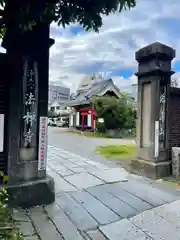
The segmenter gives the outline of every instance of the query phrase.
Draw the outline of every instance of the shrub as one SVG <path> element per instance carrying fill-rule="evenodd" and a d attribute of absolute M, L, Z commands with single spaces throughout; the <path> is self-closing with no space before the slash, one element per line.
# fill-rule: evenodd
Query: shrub
<path fill-rule="evenodd" d="M 23 240 L 23 238 L 20 232 L 19 233 L 19 229 L 16 225 L 15 222 L 12 217 L 11 212 L 7 205 L 8 198 L 8 194 L 6 189 L 5 188 L 1 188 L 0 191 L 0 239 L 9 240 Z M 3 173 L 0 172 L 0 175 L 3 176 Z"/>
<path fill-rule="evenodd" d="M 96 127 L 97 131 L 101 133 L 105 133 L 106 131 L 105 124 L 103 123 L 99 123 L 97 120 L 96 125 Z"/>
<path fill-rule="evenodd" d="M 97 119 L 99 118 L 103 118 L 104 120 L 104 127 L 106 130 L 119 129 L 131 129 L 135 127 L 135 120 L 133 107 L 129 104 L 128 104 L 121 99 L 118 99 L 114 97 L 107 97 L 102 97 L 94 98 L 93 101 L 93 105 L 95 106 L 96 110 L 96 115 Z M 100 129 L 100 126 L 98 124 L 97 129 Z"/>

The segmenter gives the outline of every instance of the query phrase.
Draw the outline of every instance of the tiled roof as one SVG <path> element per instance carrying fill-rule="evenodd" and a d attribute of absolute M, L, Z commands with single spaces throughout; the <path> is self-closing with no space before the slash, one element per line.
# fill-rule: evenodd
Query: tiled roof
<path fill-rule="evenodd" d="M 93 84 L 91 88 L 86 91 L 84 91 L 75 96 L 74 100 L 69 101 L 64 104 L 64 105 L 69 106 L 75 106 L 79 105 L 88 104 L 92 102 L 93 95 L 94 96 L 98 96 L 103 90 L 104 89 L 109 85 L 114 85 L 115 89 L 116 87 L 118 92 L 119 90 L 113 83 L 112 79 L 108 79 L 110 80 L 101 81 L 94 84 Z"/>

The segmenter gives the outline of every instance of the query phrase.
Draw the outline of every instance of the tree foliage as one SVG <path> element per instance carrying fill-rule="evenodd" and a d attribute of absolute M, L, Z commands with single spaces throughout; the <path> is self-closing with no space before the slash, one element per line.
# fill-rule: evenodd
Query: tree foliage
<path fill-rule="evenodd" d="M 130 9 L 136 6 L 136 0 L 0 0 L 0 5 L 3 10 L 0 10 L 0 14 L 2 17 L 0 21 L 0 28 L 6 28 L 9 23 L 17 24 L 19 26 L 24 29 L 28 29 L 40 22 L 44 21 L 50 23 L 53 21 L 57 22 L 58 25 L 62 25 L 64 27 L 70 24 L 75 23 L 81 24 L 86 31 L 91 29 L 97 31 L 102 25 L 102 15 L 108 15 L 117 11 L 121 12 L 121 11 L 125 9 Z"/>
<path fill-rule="evenodd" d="M 22 240 L 24 239 L 22 235 L 19 230 L 19 229 L 16 223 L 13 219 L 11 215 L 12 212 L 11 211 L 8 207 L 8 197 L 9 197 L 6 189 L 1 187 L 0 190 L 0 239 L 15 240 Z M 0 178 L 3 178 L 4 174 L 0 170 Z"/>
<path fill-rule="evenodd" d="M 132 106 L 128 104 L 121 99 L 118 99 L 114 97 L 99 97 L 94 99 L 94 105 L 96 109 L 97 118 L 103 118 L 104 120 L 104 125 L 105 129 L 125 129 L 134 128 L 135 126 L 135 119 Z"/>
<path fill-rule="evenodd" d="M 120 94 L 120 98 L 126 100 L 127 102 L 131 102 L 133 99 L 132 94 L 128 92 L 121 92 Z"/>

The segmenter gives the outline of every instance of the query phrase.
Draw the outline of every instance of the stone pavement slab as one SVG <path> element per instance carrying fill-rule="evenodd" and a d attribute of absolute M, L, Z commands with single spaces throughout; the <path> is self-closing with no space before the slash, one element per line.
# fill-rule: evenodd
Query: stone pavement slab
<path fill-rule="evenodd" d="M 64 179 L 70 183 L 74 186 L 79 189 L 86 189 L 86 188 L 99 185 L 104 184 L 104 181 L 101 180 L 94 176 L 93 176 L 90 174 L 86 172 L 87 173 L 82 173 L 76 174 L 69 176 L 65 177 Z"/>
<path fill-rule="evenodd" d="M 149 236 L 150 236 L 155 240 L 180 240 L 180 228 L 178 228 L 170 222 L 166 220 L 155 212 L 154 210 L 148 210 L 150 211 L 146 211 L 136 216 L 129 220 L 133 223 L 133 224 L 139 228 Z"/>
<path fill-rule="evenodd" d="M 179 228 L 180 228 L 180 201 L 176 201 L 170 204 L 166 204 L 154 209 L 154 213 L 164 218 L 165 220 L 170 222 L 175 226 Z"/>
<path fill-rule="evenodd" d="M 81 204 L 80 204 L 68 194 L 66 193 L 62 193 L 56 197 L 56 202 L 60 207 L 73 223 L 76 227 L 76 228 L 81 230 L 96 229 L 98 226 L 98 222 L 91 216 L 89 212 L 88 212 L 83 208 Z"/>
<path fill-rule="evenodd" d="M 71 172 L 72 170 L 74 174 L 79 173 L 88 172 L 88 168 L 85 168 L 81 166 L 81 168 L 79 165 L 78 167 L 74 167 L 70 168 L 71 170 Z M 94 168 L 94 170 L 95 170 L 95 169 Z"/>
<path fill-rule="evenodd" d="M 122 201 L 129 205 L 133 208 L 140 212 L 150 209 L 153 207 L 148 201 L 145 201 L 124 190 L 125 189 L 121 188 L 121 185 L 113 184 L 109 184 L 111 185 L 106 185 L 102 186 L 102 188 L 106 189 L 109 193 L 115 197 L 116 197 Z"/>
<path fill-rule="evenodd" d="M 37 240 L 37 233 L 36 229 L 35 229 L 32 221 L 26 211 L 21 209 L 13 209 L 13 212 L 12 216 L 13 218 L 16 222 L 17 226 L 21 229 L 21 233 L 22 233 L 25 240 Z"/>
<path fill-rule="evenodd" d="M 73 191 L 77 190 L 74 186 L 66 181 L 65 178 L 63 178 L 55 172 L 50 172 L 50 174 L 53 178 L 55 183 L 55 193 L 57 194 L 63 191 Z"/>
<path fill-rule="evenodd" d="M 78 202 L 86 211 L 90 213 L 93 218 L 97 220 L 97 222 L 101 225 L 107 224 L 111 222 L 118 221 L 120 218 L 116 213 L 111 210 L 102 203 L 88 193 L 86 192 L 81 191 L 78 191 L 70 193 L 72 197 L 78 201 Z"/>
<path fill-rule="evenodd" d="M 80 233 L 77 229 L 75 225 L 72 223 L 68 217 L 59 206 L 55 204 L 51 204 L 51 205 L 45 207 L 45 209 L 47 212 L 47 214 L 50 218 L 58 230 L 62 235 L 64 239 L 69 240 L 83 240 L 83 238 Z"/>
<path fill-rule="evenodd" d="M 13 212 L 13 219 L 18 222 L 30 222 L 31 221 L 27 213 L 25 213 L 27 212 L 20 209 L 16 210 L 18 209 L 14 209 Z"/>
<path fill-rule="evenodd" d="M 76 165 L 76 167 L 80 166 L 78 167 L 87 167 L 90 165 L 88 163 L 83 160 L 71 158 L 68 160 Z"/>
<path fill-rule="evenodd" d="M 62 164 L 67 168 L 71 170 L 71 168 L 77 167 L 78 165 L 68 160 L 69 161 L 65 160 L 67 161 Z"/>
<path fill-rule="evenodd" d="M 63 167 L 60 163 L 56 164 L 58 163 L 54 163 L 53 165 L 51 164 L 50 168 L 56 172 L 63 177 L 66 176 L 74 174 L 71 170 L 64 166 Z"/>
<path fill-rule="evenodd" d="M 65 219 L 56 217 L 52 219 L 57 228 L 59 232 L 61 232 L 62 235 L 65 240 L 82 240 L 84 239 L 76 227 L 68 218 L 63 218 Z"/>
<path fill-rule="evenodd" d="M 24 240 L 39 240 L 39 237 L 35 236 L 31 236 L 29 237 L 25 237 Z"/>
<path fill-rule="evenodd" d="M 22 231 L 23 236 L 28 237 L 28 236 L 32 236 L 36 234 L 36 232 L 32 224 L 32 222 L 20 222 L 20 228 L 22 229 L 21 233 Z"/>
<path fill-rule="evenodd" d="M 128 219 L 124 219 L 114 223 L 106 225 L 107 226 L 100 227 L 101 232 L 110 240 L 135 240 L 141 239 L 145 240 L 149 239 L 154 240 L 180 240 L 180 225 L 179 221 L 180 211 L 180 200 L 167 204 L 165 204 L 159 207 L 149 210 L 148 210 L 133 217 Z"/>
<path fill-rule="evenodd" d="M 37 207 L 29 210 L 29 215 L 34 225 L 40 239 L 45 240 L 53 239 L 54 240 L 63 240 L 62 234 L 58 231 L 56 227 L 51 220 L 47 214 L 45 213 L 43 208 L 41 207 Z"/>
<path fill-rule="evenodd" d="M 92 166 L 93 166 L 99 170 L 106 170 L 110 168 L 105 165 L 101 163 L 95 162 L 91 160 L 84 160 L 85 162 Z"/>
<path fill-rule="evenodd" d="M 102 186 L 98 186 L 96 187 L 90 188 L 87 190 L 90 194 L 94 196 L 105 205 L 110 209 L 112 210 L 122 218 L 127 218 L 135 215 L 138 214 L 138 210 L 137 210 L 129 205 L 118 198 L 110 194 L 106 189 L 101 187 Z"/>
<path fill-rule="evenodd" d="M 130 178 L 128 182 L 128 183 L 117 184 L 117 185 L 121 185 L 122 188 L 123 186 L 125 190 L 130 192 L 140 197 L 140 196 L 146 198 L 150 195 L 152 201 L 152 197 L 154 200 L 157 199 L 163 203 L 175 201 L 179 199 L 179 193 L 177 197 L 177 193 L 175 190 L 172 194 L 172 188 L 168 188 L 169 190 L 169 191 L 158 188 L 157 185 L 153 184 L 148 184 L 143 183 L 143 178 L 142 181 L 138 180 L 137 179 L 137 178 L 132 179 Z M 149 194 L 150 193 L 152 194 Z"/>
<path fill-rule="evenodd" d="M 129 220 L 125 219 L 121 220 L 121 221 L 114 223 L 101 227 L 100 228 L 100 229 L 102 232 L 108 239 L 113 240 L 152 240 L 152 238 L 151 238 L 141 230 L 130 222 Z"/>
<path fill-rule="evenodd" d="M 49 204 L 51 205 L 44 206 L 44 209 L 48 216 L 52 219 L 55 217 L 62 218 L 66 218 L 67 216 L 65 213 L 60 207 L 55 200 L 55 203 Z"/>
<path fill-rule="evenodd" d="M 105 182 L 108 183 L 110 183 L 124 181 L 128 181 L 128 175 L 129 175 L 125 170 L 118 168 L 113 168 L 111 169 L 99 170 L 99 169 L 91 173 L 93 175 L 99 178 Z"/>
<path fill-rule="evenodd" d="M 107 240 L 107 238 L 98 230 L 94 230 L 96 231 L 91 231 L 87 232 L 88 235 L 91 239 L 96 240 Z"/>
<path fill-rule="evenodd" d="M 125 190 L 126 191 L 130 193 L 147 202 L 148 202 L 154 206 L 156 206 L 161 205 L 166 203 L 168 199 L 165 201 L 161 195 L 156 193 L 156 189 L 153 190 L 155 191 L 150 191 L 151 189 L 147 186 L 140 185 L 135 181 L 129 181 L 125 183 L 127 184 L 116 184 Z M 148 193 L 151 192 L 151 194 Z"/>
<path fill-rule="evenodd" d="M 84 166 L 80 166 L 76 165 L 77 166 L 73 166 L 71 167 L 70 165 L 69 169 L 75 173 L 73 174 L 78 173 L 80 173 L 87 172 L 91 174 L 91 172 L 98 170 L 97 169 L 97 168 L 91 165 Z"/>

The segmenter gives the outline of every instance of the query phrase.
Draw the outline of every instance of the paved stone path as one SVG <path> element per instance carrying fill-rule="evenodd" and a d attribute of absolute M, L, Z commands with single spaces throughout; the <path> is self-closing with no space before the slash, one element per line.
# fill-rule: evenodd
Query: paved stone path
<path fill-rule="evenodd" d="M 180 201 L 180 197 L 174 192 L 167 191 L 137 179 L 129 174 L 122 168 L 111 168 L 105 164 L 96 162 L 53 146 L 49 146 L 48 153 L 48 163 L 47 172 L 54 178 L 56 191 L 56 200 L 54 204 L 48 206 L 32 208 L 26 211 L 18 210 L 14 210 L 14 217 L 19 223 L 26 240 L 47 240 L 51 239 L 56 240 L 91 240 L 154 240 L 180 240 Z"/>

